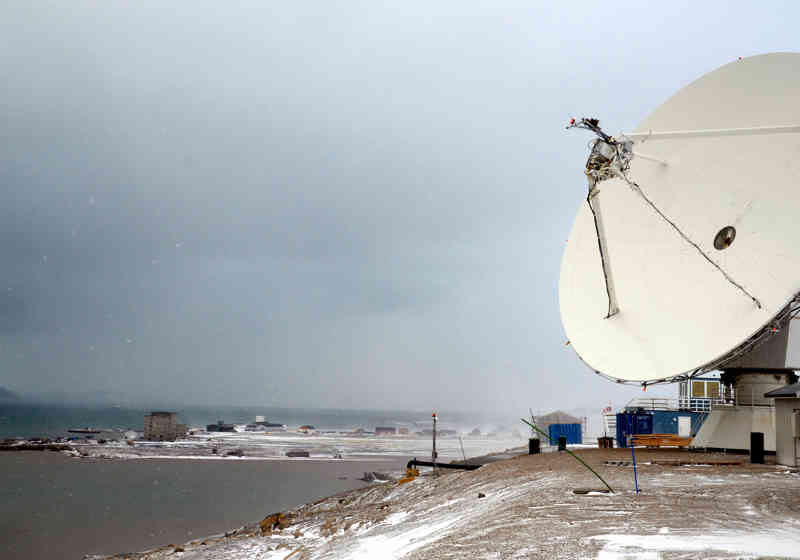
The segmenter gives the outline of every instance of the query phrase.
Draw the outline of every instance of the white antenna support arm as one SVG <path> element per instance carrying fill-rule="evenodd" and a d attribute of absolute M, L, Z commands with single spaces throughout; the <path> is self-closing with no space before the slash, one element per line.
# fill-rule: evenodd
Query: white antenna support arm
<path fill-rule="evenodd" d="M 608 301 L 607 319 L 615 315 L 619 312 L 619 305 L 617 300 L 616 293 L 605 232 L 598 194 L 600 189 L 593 183 L 586 200 L 593 215 L 596 231 L 598 244 Z"/>
<path fill-rule="evenodd" d="M 650 140 L 690 138 L 734 136 L 766 135 L 771 134 L 794 133 L 800 133 L 800 125 L 780 125 L 778 126 L 750 127 L 746 128 L 712 129 L 685 130 L 671 131 L 654 131 L 623 133 L 623 136 L 636 141 L 643 142 Z"/>
<path fill-rule="evenodd" d="M 634 156 L 642 159 L 650 161 L 655 162 L 663 166 L 668 165 L 666 161 L 634 150 L 633 153 Z"/>

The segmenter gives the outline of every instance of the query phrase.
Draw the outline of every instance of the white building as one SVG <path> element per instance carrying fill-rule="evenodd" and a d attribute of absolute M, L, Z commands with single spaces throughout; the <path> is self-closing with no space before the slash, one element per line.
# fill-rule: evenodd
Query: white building
<path fill-rule="evenodd" d="M 776 462 L 781 465 L 798 467 L 798 442 L 800 438 L 800 382 L 767 392 L 764 397 L 775 399 L 775 414 L 774 418 L 776 441 Z"/>

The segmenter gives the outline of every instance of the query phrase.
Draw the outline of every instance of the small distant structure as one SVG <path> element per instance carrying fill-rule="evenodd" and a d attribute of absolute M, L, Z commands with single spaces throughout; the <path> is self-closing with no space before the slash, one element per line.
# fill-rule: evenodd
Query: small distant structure
<path fill-rule="evenodd" d="M 298 428 L 300 429 L 298 430 L 307 432 L 310 431 L 314 431 L 316 428 L 312 425 L 303 425 Z"/>
<path fill-rule="evenodd" d="M 535 417 L 535 424 L 542 430 L 546 431 L 551 424 L 580 424 L 582 420 L 567 413 L 560 410 L 557 410 L 548 414 Z"/>
<path fill-rule="evenodd" d="M 225 424 L 222 420 L 218 420 L 217 424 L 210 424 L 206 426 L 206 432 L 235 432 L 234 424 Z"/>
<path fill-rule="evenodd" d="M 558 410 L 542 416 L 535 417 L 535 423 L 539 428 L 547 433 L 551 441 L 557 441 L 559 437 L 567 437 L 567 443 L 582 443 L 582 432 L 581 428 L 582 420 L 562 411 Z"/>
<path fill-rule="evenodd" d="M 458 432 L 453 429 L 438 429 L 437 427 L 436 433 L 437 437 L 446 438 L 454 438 L 458 436 Z M 424 436 L 433 436 L 433 429 L 425 429 L 417 433 Z"/>
<path fill-rule="evenodd" d="M 406 427 L 402 427 L 398 428 L 398 433 L 402 435 L 408 435 L 409 433 L 409 429 Z"/>
<path fill-rule="evenodd" d="M 397 431 L 395 427 L 387 427 L 383 426 L 385 427 L 376 427 L 374 432 L 376 436 L 383 435 L 394 435 L 398 432 Z"/>
<path fill-rule="evenodd" d="M 286 431 L 286 426 L 283 424 L 266 421 L 264 415 L 257 415 L 254 422 L 246 425 L 245 430 L 253 432 L 256 431 Z"/>
<path fill-rule="evenodd" d="M 144 417 L 144 439 L 150 441 L 174 441 L 181 437 L 185 437 L 187 433 L 187 425 L 178 423 L 177 412 L 154 411 Z"/>
<path fill-rule="evenodd" d="M 798 467 L 798 439 L 800 439 L 800 383 L 795 383 L 764 393 L 764 398 L 774 398 L 775 410 L 776 462 L 781 465 Z"/>

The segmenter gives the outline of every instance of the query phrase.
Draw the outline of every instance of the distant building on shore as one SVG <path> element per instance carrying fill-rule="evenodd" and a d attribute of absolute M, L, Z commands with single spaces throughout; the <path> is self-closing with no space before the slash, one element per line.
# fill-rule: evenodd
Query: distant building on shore
<path fill-rule="evenodd" d="M 394 427 L 376 427 L 375 430 L 375 434 L 376 436 L 381 435 L 395 435 L 396 433 L 396 428 Z"/>
<path fill-rule="evenodd" d="M 257 415 L 254 422 L 246 425 L 245 430 L 251 432 L 274 431 L 286 431 L 286 425 L 279 423 L 275 423 L 265 420 L 265 416 L 261 415 Z"/>
<path fill-rule="evenodd" d="M 567 444 L 573 444 L 582 443 L 583 433 L 583 420 L 568 414 L 562 411 L 558 410 L 546 415 L 535 417 L 535 423 L 539 429 L 545 431 L 550 444 L 558 441 L 559 437 L 563 436 L 567 438 Z M 538 437 L 537 433 L 534 437 Z"/>
<path fill-rule="evenodd" d="M 535 425 L 546 432 L 551 424 L 582 424 L 582 419 L 578 418 L 559 410 L 548 414 L 535 417 Z"/>
<path fill-rule="evenodd" d="M 177 413 L 157 411 L 145 416 L 144 419 L 144 439 L 150 441 L 174 441 L 180 437 L 185 437 L 187 433 L 187 425 L 178 423 Z"/>
<path fill-rule="evenodd" d="M 217 424 L 210 424 L 205 427 L 208 432 L 235 432 L 235 428 L 233 424 L 225 424 L 222 420 L 218 420 Z"/>

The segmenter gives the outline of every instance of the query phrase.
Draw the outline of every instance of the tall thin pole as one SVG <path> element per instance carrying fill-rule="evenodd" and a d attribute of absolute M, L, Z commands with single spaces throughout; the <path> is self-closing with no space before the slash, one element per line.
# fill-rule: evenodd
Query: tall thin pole
<path fill-rule="evenodd" d="M 633 438 L 634 426 L 634 421 L 635 415 L 631 413 L 628 416 L 628 424 L 630 435 L 629 433 L 628 442 L 631 449 L 633 466 L 635 486 L 635 491 L 638 496 L 639 491 L 638 484 L 638 476 L 637 469 L 634 446 Z"/>
<path fill-rule="evenodd" d="M 438 454 L 436 450 L 436 434 L 437 416 L 435 412 L 432 415 L 433 431 L 432 438 L 432 460 L 434 472 L 436 472 L 436 462 Z"/>
<path fill-rule="evenodd" d="M 613 489 L 608 484 L 601 476 L 584 461 L 578 456 L 574 453 L 568 449 L 565 449 L 566 452 L 582 464 L 599 479 L 602 481 L 609 491 L 613 493 Z M 548 434 L 544 432 L 532 423 L 523 418 L 521 421 L 529 426 L 538 433 L 549 440 L 552 445 L 555 441 L 551 439 Z"/>

